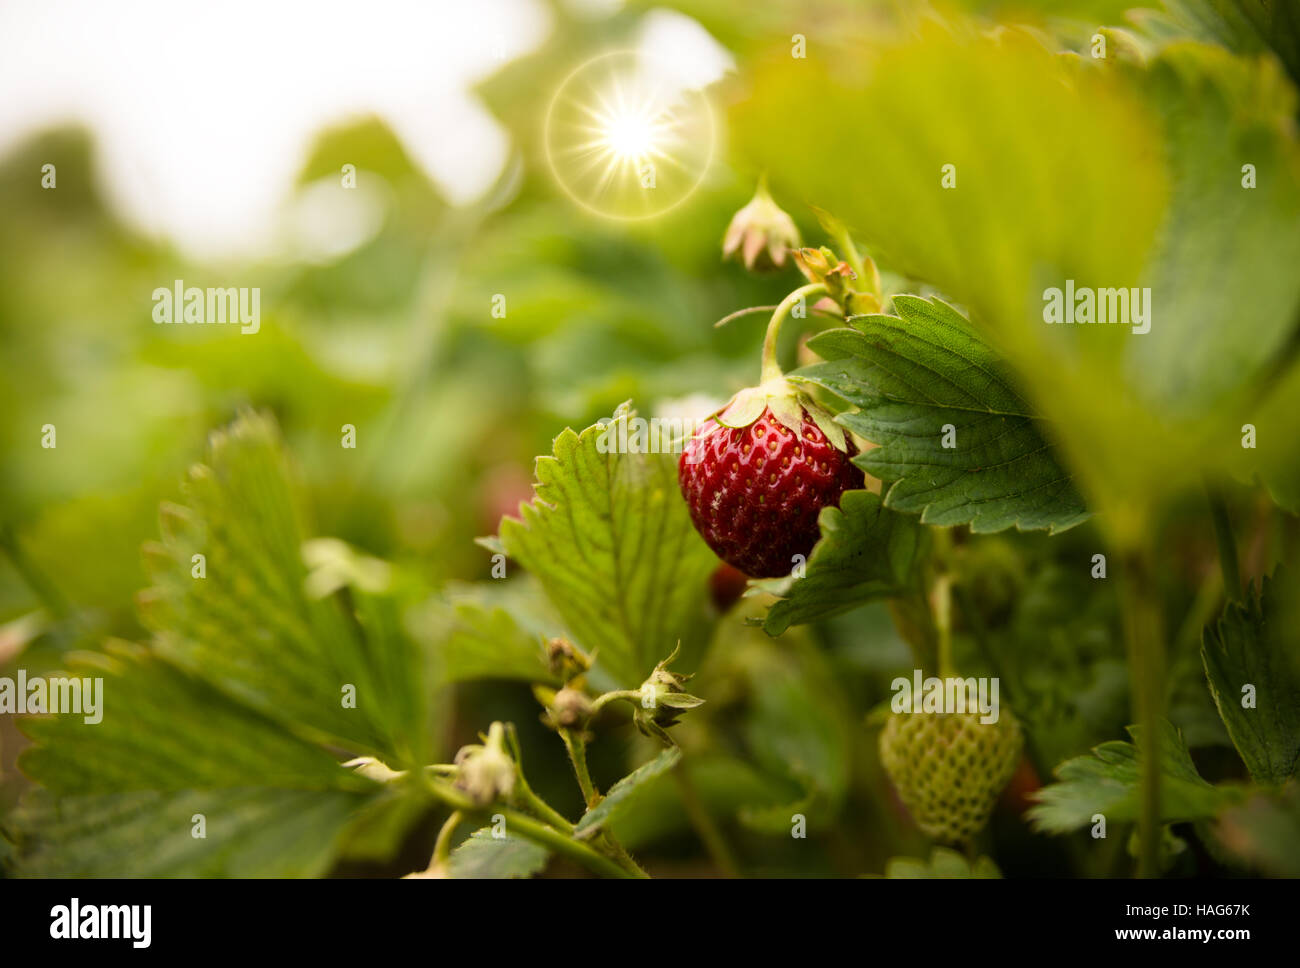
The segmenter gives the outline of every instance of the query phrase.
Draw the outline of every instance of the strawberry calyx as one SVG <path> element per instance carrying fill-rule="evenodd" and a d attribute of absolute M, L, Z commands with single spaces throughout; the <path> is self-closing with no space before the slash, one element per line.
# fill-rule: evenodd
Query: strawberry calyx
<path fill-rule="evenodd" d="M 783 375 L 738 392 L 731 400 L 713 419 L 722 427 L 738 429 L 751 425 L 767 411 L 781 424 L 800 436 L 806 420 L 811 420 L 838 451 L 848 453 L 848 441 L 843 428 L 834 421 L 833 415 L 792 384 Z"/>
<path fill-rule="evenodd" d="M 825 282 L 814 282 L 793 291 L 778 305 L 769 322 L 763 347 L 761 381 L 758 385 L 741 390 L 713 418 L 722 427 L 737 429 L 751 425 L 769 410 L 775 420 L 799 436 L 807 419 L 811 420 L 837 451 L 848 453 L 848 441 L 844 431 L 834 420 L 834 416 L 786 378 L 776 359 L 777 340 L 781 325 L 797 306 L 807 306 L 808 302 L 832 294 Z"/>

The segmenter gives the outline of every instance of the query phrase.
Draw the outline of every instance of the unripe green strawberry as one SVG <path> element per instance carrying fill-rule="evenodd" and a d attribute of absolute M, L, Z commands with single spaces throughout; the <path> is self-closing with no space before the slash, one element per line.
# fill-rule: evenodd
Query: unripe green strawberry
<path fill-rule="evenodd" d="M 1003 704 L 996 723 L 981 724 L 979 711 L 963 713 L 892 713 L 880 735 L 881 760 L 898 793 L 921 830 L 934 839 L 947 843 L 966 842 L 983 828 L 999 794 L 1017 768 L 1023 740 L 1020 725 L 1010 710 Z"/>

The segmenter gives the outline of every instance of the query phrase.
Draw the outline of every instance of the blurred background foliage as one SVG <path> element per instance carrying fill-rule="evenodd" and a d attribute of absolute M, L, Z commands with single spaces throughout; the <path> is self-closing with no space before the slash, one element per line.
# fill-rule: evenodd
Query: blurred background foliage
<path fill-rule="evenodd" d="M 606 221 L 578 209 L 557 189 L 541 159 L 541 115 L 558 79 L 593 54 L 625 44 L 652 4 L 636 0 L 600 17 L 552 4 L 552 34 L 537 51 L 506 65 L 477 91 L 512 138 L 512 160 L 491 193 L 471 206 L 451 207 L 382 123 L 364 119 L 322 132 L 297 184 L 298 201 L 335 186 L 343 164 L 357 165 L 362 243 L 339 255 L 304 222 L 305 243 L 265 262 L 193 265 L 172 245 L 125 229 L 96 188 L 97 146 L 82 129 L 50 129 L 0 158 L 0 673 L 48 671 L 109 639 L 146 640 L 135 594 L 150 584 L 139 546 L 157 536 L 159 502 L 175 500 L 208 435 L 248 405 L 275 415 L 316 534 L 338 537 L 410 576 L 413 599 L 477 603 L 458 619 L 491 642 L 555 632 L 555 618 L 527 575 L 493 583 L 489 553 L 475 542 L 531 496 L 533 462 L 564 427 L 585 428 L 629 398 L 647 416 L 701 393 L 718 401 L 756 379 L 761 317 L 711 326 L 739 307 L 774 304 L 797 283 L 794 275 L 755 276 L 719 258 L 720 236 L 764 169 L 807 240 L 823 241 L 811 204 L 843 217 L 899 289 L 942 292 L 963 305 L 1019 372 L 1100 517 L 1063 535 L 974 536 L 960 547 L 991 656 L 970 628 L 958 628 L 958 658 L 969 674 L 998 673 L 1031 738 L 1026 763 L 1006 794 L 985 846 L 1005 873 L 1118 873 L 1125 859 L 1074 840 L 1033 837 L 1019 820 L 1025 797 L 1061 761 L 1123 734 L 1130 704 L 1115 592 L 1086 566 L 1103 543 L 1160 537 L 1159 591 L 1171 622 L 1170 714 L 1211 779 L 1241 777 L 1199 667 L 1200 630 L 1222 603 L 1212 533 L 1197 489 L 1204 474 L 1227 475 L 1248 578 L 1257 579 L 1295 552 L 1296 522 L 1273 507 L 1256 474 L 1291 511 L 1299 494 L 1295 350 L 1300 286 L 1300 154 L 1295 133 L 1298 21 L 1270 35 L 1251 14 L 1266 5 L 1193 1 L 1127 16 L 1125 2 L 975 2 L 934 12 L 912 3 L 686 0 L 671 5 L 706 28 L 740 66 L 715 88 L 725 148 L 690 203 L 643 224 Z M 748 873 L 881 873 L 890 857 L 929 851 L 887 787 L 864 716 L 913 663 L 882 604 L 770 638 L 742 620 L 762 616 L 763 600 L 751 597 L 719 621 L 691 689 L 709 704 L 678 727 L 697 793 Z M 518 722 L 533 786 L 572 817 L 581 807 L 562 748 L 542 726 L 527 686 L 470 676 L 441 696 L 440 759 L 496 718 Z M 1149 336 L 1028 324 L 1047 278 L 1154 286 L 1158 320 Z M 425 863 L 439 816 L 400 805 L 366 814 L 311 870 L 402 874 Z M 716 872 L 690 827 L 681 790 L 661 779 L 618 820 L 617 833 L 657 873 Z M 172 282 L 262 287 L 262 331 L 153 325 L 151 292 Z M 605 785 L 644 759 L 647 746 L 623 723 L 592 745 L 593 769 Z M 25 738 L 0 719 L 0 811 L 14 805 L 30 785 L 14 767 Z M 1259 426 L 1260 448 L 1244 464 L 1238 438 L 1247 414 Z M 1114 24 L 1108 61 L 1092 62 L 1088 50 L 1100 24 Z M 939 166 L 957 164 L 956 203 L 938 203 Z M 808 843 L 788 837 L 791 808 L 813 816 Z M 1239 157 L 1260 166 L 1257 193 L 1238 188 Z M 788 56 L 794 33 L 808 35 L 808 60 Z M 356 425 L 358 449 L 339 449 L 341 425 Z M 39 170 L 57 164 L 58 190 L 41 189 Z M 57 425 L 57 449 L 40 447 L 42 425 Z M 495 293 L 508 297 L 504 319 L 490 313 Z"/>

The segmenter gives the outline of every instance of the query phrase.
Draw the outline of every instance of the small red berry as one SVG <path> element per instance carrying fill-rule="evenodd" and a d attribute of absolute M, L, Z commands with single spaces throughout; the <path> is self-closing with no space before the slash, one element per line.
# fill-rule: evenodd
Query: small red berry
<path fill-rule="evenodd" d="M 802 423 L 797 431 L 777 420 L 770 409 L 765 409 L 757 419 L 743 427 L 726 427 L 711 418 L 685 445 L 679 464 L 679 483 L 697 530 L 720 558 L 753 578 L 788 576 L 798 554 L 807 557 L 820 536 L 817 520 L 822 508 L 837 504 L 844 491 L 863 487 L 864 475 L 849 459 L 856 451 L 850 441 L 841 451 L 822 432 L 807 411 L 801 408 Z"/>
<path fill-rule="evenodd" d="M 714 606 L 719 613 L 726 613 L 742 597 L 748 585 L 748 577 L 732 566 L 724 562 L 719 565 L 710 576 L 709 581 L 710 596 Z"/>

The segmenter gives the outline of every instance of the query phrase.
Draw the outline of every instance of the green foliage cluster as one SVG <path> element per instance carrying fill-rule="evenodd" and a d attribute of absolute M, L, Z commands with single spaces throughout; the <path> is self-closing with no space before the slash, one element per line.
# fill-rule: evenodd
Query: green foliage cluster
<path fill-rule="evenodd" d="M 1300 664 L 1296 553 L 1300 544 L 1300 138 L 1296 134 L 1300 28 L 1280 4 L 1186 0 L 1115 23 L 1120 11 L 1083 2 L 998 25 L 982 10 L 913 19 L 892 5 L 838 5 L 810 38 L 816 56 L 789 56 L 803 4 L 770 3 L 742 18 L 719 0 L 680 0 L 736 57 L 741 70 L 722 83 L 732 153 L 684 208 L 635 226 L 577 214 L 536 165 L 538 99 L 576 54 L 627 39 L 642 5 L 597 22 L 559 18 L 554 40 L 485 83 L 479 92 L 512 134 L 521 157 L 490 197 L 466 209 L 448 207 L 378 122 L 322 135 L 300 184 L 334 177 L 343 158 L 386 187 L 384 220 L 376 237 L 331 263 L 247 265 L 232 275 L 273 295 L 259 335 L 148 324 L 149 292 L 170 279 L 217 273 L 119 225 L 95 190 L 92 148 L 80 132 L 51 132 L 0 160 L 0 549 L 0 670 L 104 678 L 103 724 L 58 715 L 0 719 L 0 858 L 7 874 L 316 876 L 331 873 L 481 877 L 735 873 L 972 877 L 1129 873 L 1128 831 L 1142 872 L 1300 874 Z M 865 278 L 882 269 L 879 312 L 807 316 L 807 346 L 780 345 L 791 372 L 865 448 L 855 459 L 873 483 L 821 512 L 821 538 L 800 576 L 752 583 L 734 608 L 710 596 L 718 563 L 690 523 L 671 454 L 607 453 L 598 421 L 674 412 L 702 392 L 717 406 L 754 379 L 758 334 L 745 322 L 709 325 L 739 307 L 777 304 L 794 282 L 718 262 L 720 235 L 762 170 L 808 239 L 824 239 Z M 1025 763 L 967 856 L 927 843 L 892 795 L 875 746 L 892 679 L 918 667 L 997 677 L 1026 734 Z M 1062 283 L 1151 289 L 1151 330 L 1042 323 L 1042 292 Z M 53 158 L 60 190 L 44 194 L 30 174 Z M 358 448 L 338 448 L 340 425 L 358 427 Z M 38 448 L 45 423 L 58 426 L 58 448 Z M 508 297 L 506 316 L 490 315 L 492 293 Z"/>

